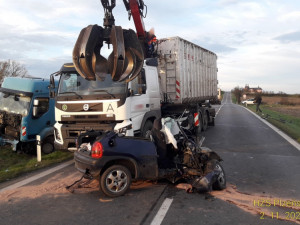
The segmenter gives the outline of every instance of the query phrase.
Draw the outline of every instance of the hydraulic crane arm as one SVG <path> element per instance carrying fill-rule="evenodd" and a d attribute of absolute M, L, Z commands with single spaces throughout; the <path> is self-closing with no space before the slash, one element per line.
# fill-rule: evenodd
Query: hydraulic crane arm
<path fill-rule="evenodd" d="M 148 7 L 144 4 L 143 0 L 123 0 L 125 7 L 129 14 L 129 20 L 131 16 L 132 15 L 135 25 L 137 34 L 139 38 L 140 39 L 145 39 L 146 37 L 146 32 L 143 20 L 143 12 L 145 7 Z"/>

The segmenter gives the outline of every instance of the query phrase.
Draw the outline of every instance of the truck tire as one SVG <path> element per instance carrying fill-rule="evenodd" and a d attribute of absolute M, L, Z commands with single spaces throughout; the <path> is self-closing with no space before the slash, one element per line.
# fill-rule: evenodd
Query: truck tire
<path fill-rule="evenodd" d="M 215 169 L 213 170 L 218 171 L 220 172 L 219 176 L 218 176 L 216 181 L 212 184 L 212 188 L 215 190 L 222 190 L 226 188 L 226 176 L 223 168 L 220 162 L 216 160 L 215 161 Z"/>
<path fill-rule="evenodd" d="M 205 131 L 207 130 L 208 126 L 208 117 L 206 112 L 204 112 L 203 117 L 203 123 L 202 130 Z"/>
<path fill-rule="evenodd" d="M 44 154 L 48 154 L 53 152 L 54 150 L 54 136 L 49 136 L 43 140 L 41 149 Z"/>
<path fill-rule="evenodd" d="M 147 119 L 146 123 L 145 123 L 141 133 L 141 136 L 145 138 L 150 139 L 151 132 L 153 125 L 152 121 L 148 120 Z"/>
<path fill-rule="evenodd" d="M 117 197 L 121 196 L 125 194 L 129 188 L 131 184 L 131 179 L 132 179 L 130 171 L 125 167 L 121 165 L 114 165 L 105 170 L 105 172 L 101 175 L 100 180 L 100 188 L 103 193 L 109 197 Z"/>

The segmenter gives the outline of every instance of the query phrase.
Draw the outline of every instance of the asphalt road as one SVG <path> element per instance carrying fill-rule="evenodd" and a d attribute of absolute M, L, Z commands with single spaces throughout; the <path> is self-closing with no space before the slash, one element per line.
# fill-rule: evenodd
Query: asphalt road
<path fill-rule="evenodd" d="M 0 193 L 0 224 L 152 224 L 159 224 L 156 214 L 161 216 L 162 224 L 300 224 L 300 152 L 270 128 L 242 107 L 231 103 L 230 94 L 226 94 L 221 106 L 217 106 L 218 113 L 215 127 L 211 127 L 203 134 L 206 138 L 203 145 L 209 147 L 218 153 L 224 160 L 223 164 L 227 177 L 227 189 L 219 192 L 215 191 L 209 194 L 201 194 L 197 193 L 187 194 L 184 190 L 178 189 L 172 184 L 160 182 L 161 183 L 141 182 L 135 183 L 129 193 L 122 197 L 113 199 L 107 198 L 99 193 L 96 181 L 75 189 L 73 194 L 63 188 L 81 177 L 72 165 L 26 185 L 20 188 Z M 166 199 L 171 201 L 168 207 L 161 207 Z M 293 219 L 293 222 L 287 219 Z M 291 201 L 286 204 L 287 200 Z"/>

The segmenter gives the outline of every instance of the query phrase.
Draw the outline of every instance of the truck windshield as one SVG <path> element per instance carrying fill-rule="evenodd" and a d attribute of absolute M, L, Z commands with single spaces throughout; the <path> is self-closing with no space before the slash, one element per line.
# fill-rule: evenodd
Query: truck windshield
<path fill-rule="evenodd" d="M 25 116 L 28 114 L 30 102 L 31 102 L 31 97 L 24 96 L 20 96 L 12 94 L 0 92 L 0 110 L 12 113 L 19 114 L 23 116 Z"/>
<path fill-rule="evenodd" d="M 97 78 L 96 77 L 96 81 L 90 81 L 86 80 L 76 73 L 62 73 L 60 81 L 58 91 L 58 95 L 76 95 L 80 97 L 84 95 L 89 95 L 103 93 L 103 94 L 107 94 L 115 98 L 115 94 L 125 94 L 126 90 L 126 83 L 124 82 L 116 82 L 112 81 L 111 75 L 107 73 L 107 75 L 103 81 L 102 81 Z"/>

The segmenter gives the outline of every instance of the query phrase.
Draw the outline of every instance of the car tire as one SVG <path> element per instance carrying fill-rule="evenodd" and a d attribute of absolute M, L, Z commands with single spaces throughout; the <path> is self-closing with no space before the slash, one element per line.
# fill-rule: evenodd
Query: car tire
<path fill-rule="evenodd" d="M 105 172 L 101 175 L 100 180 L 100 188 L 101 190 L 106 196 L 111 197 L 118 197 L 124 195 L 130 187 L 132 178 L 131 175 L 130 171 L 125 167 L 121 165 L 114 165 L 105 170 Z"/>
<path fill-rule="evenodd" d="M 220 173 L 216 180 L 212 185 L 212 188 L 215 190 L 222 190 L 226 188 L 226 177 L 225 172 L 220 162 L 216 160 L 215 161 L 215 166 L 214 170 L 217 171 L 221 172 Z"/>
<path fill-rule="evenodd" d="M 141 133 L 141 136 L 145 138 L 150 139 L 151 132 L 153 125 L 152 121 L 148 120 L 147 119 L 146 123 L 145 123 Z"/>
<path fill-rule="evenodd" d="M 54 150 L 54 136 L 49 136 L 43 140 L 42 143 L 41 149 L 44 154 L 49 154 L 53 152 Z"/>

